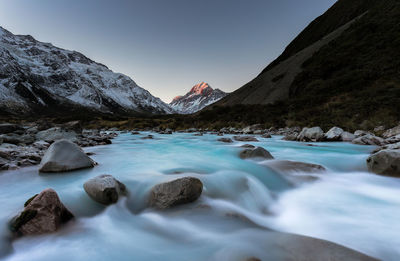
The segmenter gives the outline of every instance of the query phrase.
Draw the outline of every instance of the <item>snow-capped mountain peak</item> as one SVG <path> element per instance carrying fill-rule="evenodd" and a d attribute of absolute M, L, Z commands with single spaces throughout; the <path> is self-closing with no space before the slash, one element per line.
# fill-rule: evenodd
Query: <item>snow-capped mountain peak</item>
<path fill-rule="evenodd" d="M 47 111 L 69 110 L 71 108 L 81 108 L 96 112 L 107 113 L 170 113 L 174 111 L 168 105 L 152 95 L 146 90 L 138 86 L 132 79 L 125 75 L 113 72 L 104 65 L 91 60 L 79 52 L 66 50 L 56 47 L 49 43 L 39 42 L 29 35 L 15 35 L 0 26 L 0 112 L 25 114 L 40 113 Z"/>
<path fill-rule="evenodd" d="M 184 114 L 189 114 L 194 113 L 198 111 L 211 104 L 216 102 L 228 94 L 218 89 L 214 89 L 209 86 L 208 83 L 202 82 L 192 87 L 190 91 L 186 95 L 182 96 L 178 96 L 174 98 L 170 104 L 171 108 L 175 110 L 176 112 Z"/>

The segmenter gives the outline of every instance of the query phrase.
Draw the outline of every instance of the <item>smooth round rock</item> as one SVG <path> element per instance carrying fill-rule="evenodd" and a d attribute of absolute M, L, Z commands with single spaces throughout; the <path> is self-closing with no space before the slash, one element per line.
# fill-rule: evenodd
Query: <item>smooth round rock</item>
<path fill-rule="evenodd" d="M 193 202 L 199 198 L 203 190 L 203 186 L 202 182 L 198 179 L 193 177 L 185 177 L 157 185 L 153 187 L 150 194 L 149 202 L 149 206 L 160 209 L 165 209 L 173 207 L 178 205 L 185 204 Z"/>
<path fill-rule="evenodd" d="M 53 143 L 48 149 L 42 159 L 40 165 L 39 172 L 47 173 L 64 172 L 94 167 L 95 163 L 92 159 L 87 156 L 79 146 L 75 144 L 68 140 L 60 140 Z"/>
<path fill-rule="evenodd" d="M 117 202 L 120 196 L 126 192 L 126 186 L 120 182 L 110 175 L 101 175 L 88 180 L 84 183 L 83 187 L 87 194 L 95 201 L 102 204 L 107 205 L 112 204 Z"/>

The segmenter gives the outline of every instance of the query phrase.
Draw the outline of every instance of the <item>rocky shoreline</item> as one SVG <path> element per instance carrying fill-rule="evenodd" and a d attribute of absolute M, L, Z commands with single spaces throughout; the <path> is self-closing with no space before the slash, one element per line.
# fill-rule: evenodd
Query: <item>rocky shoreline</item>
<path fill-rule="evenodd" d="M 282 140 L 302 142 L 350 142 L 354 144 L 377 146 L 366 163 L 370 172 L 382 175 L 400 177 L 400 126 L 388 129 L 381 126 L 377 127 L 372 131 L 358 130 L 351 132 L 346 131 L 339 127 L 334 127 L 325 132 L 319 127 L 293 127 L 277 128 L 273 127 L 266 129 L 260 124 L 256 124 L 243 128 L 224 127 L 218 130 L 214 129 L 205 129 L 191 128 L 183 130 L 175 130 L 161 127 L 136 129 L 128 130 L 134 135 L 138 135 L 142 131 L 148 131 L 160 134 L 191 133 L 195 136 L 201 136 L 206 133 L 218 136 L 233 135 L 233 139 L 225 137 L 217 139 L 225 143 L 230 143 L 234 140 L 238 141 L 257 142 L 257 137 L 270 138 L 274 135 L 284 136 Z M 50 124 L 46 122 L 24 124 L 0 123 L 0 170 L 14 170 L 23 167 L 36 165 L 40 164 L 45 152 L 54 141 L 61 139 L 68 140 L 82 147 L 112 144 L 111 140 L 118 135 L 118 128 L 84 129 L 79 121 L 72 121 L 62 124 Z M 153 135 L 147 135 L 144 139 L 154 139 Z M 125 130 L 121 132 L 129 132 Z"/>
<path fill-rule="evenodd" d="M 118 135 L 116 132 L 108 131 L 91 130 L 83 129 L 79 121 L 74 121 L 63 124 L 53 125 L 40 123 L 20 124 L 4 123 L 0 124 L 0 171 L 7 170 L 14 170 L 23 167 L 31 166 L 40 164 L 45 152 L 51 144 L 57 140 L 63 139 L 68 140 L 73 142 L 81 147 L 85 147 L 112 144 L 111 140 Z"/>

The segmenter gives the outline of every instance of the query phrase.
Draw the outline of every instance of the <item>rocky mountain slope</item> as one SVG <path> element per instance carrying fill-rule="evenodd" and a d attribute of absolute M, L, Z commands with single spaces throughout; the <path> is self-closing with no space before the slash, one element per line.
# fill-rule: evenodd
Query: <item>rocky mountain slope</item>
<path fill-rule="evenodd" d="M 202 109 L 207 106 L 216 102 L 228 94 L 218 89 L 214 89 L 210 87 L 206 82 L 202 82 L 192 87 L 192 88 L 188 93 L 183 96 L 176 96 L 173 100 L 169 105 L 177 112 L 183 114 L 189 114 L 194 113 Z"/>
<path fill-rule="evenodd" d="M 104 65 L 95 62 L 75 51 L 70 51 L 58 48 L 49 43 L 42 43 L 29 36 L 15 35 L 0 27 L 0 114 L 29 115 L 63 115 L 87 113 L 118 114 L 130 115 L 136 113 L 168 113 L 172 112 L 169 106 L 159 99 L 154 97 L 147 91 L 139 86 L 130 78 L 122 74 L 112 72 Z"/>
<path fill-rule="evenodd" d="M 254 79 L 239 89 L 217 102 L 213 107 L 224 106 L 247 106 L 260 105 L 271 106 L 278 114 L 269 116 L 284 119 L 287 125 L 295 124 L 302 125 L 323 125 L 334 124 L 353 128 L 362 124 L 367 125 L 394 125 L 400 118 L 400 80 L 399 76 L 400 64 L 400 2 L 395 0 L 340 0 L 324 14 L 315 20 L 289 44 L 283 53 Z"/>

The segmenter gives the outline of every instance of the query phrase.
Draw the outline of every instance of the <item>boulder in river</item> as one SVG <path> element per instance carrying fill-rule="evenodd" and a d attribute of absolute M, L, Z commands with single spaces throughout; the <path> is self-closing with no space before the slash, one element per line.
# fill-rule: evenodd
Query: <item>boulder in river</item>
<path fill-rule="evenodd" d="M 267 133 L 265 134 L 264 134 L 260 137 L 265 138 L 272 138 L 271 134 Z"/>
<path fill-rule="evenodd" d="M 273 157 L 268 151 L 261 147 L 256 147 L 258 148 L 251 149 L 251 148 L 243 150 L 240 154 L 240 158 L 245 159 L 253 158 L 264 159 L 273 159 Z"/>
<path fill-rule="evenodd" d="M 233 140 L 229 138 L 219 138 L 218 141 L 226 143 L 233 143 Z"/>
<path fill-rule="evenodd" d="M 317 142 L 323 140 L 324 134 L 323 130 L 319 127 L 314 127 L 310 128 L 303 128 L 303 129 L 297 137 L 298 142 L 299 141 L 301 141 L 310 142 L 308 141 Z"/>
<path fill-rule="evenodd" d="M 60 140 L 53 143 L 48 149 L 42 159 L 41 164 L 39 171 L 42 172 L 64 172 L 81 169 L 94 167 L 95 163 L 92 159 L 87 156 L 79 146 L 68 140 Z"/>
<path fill-rule="evenodd" d="M 328 141 L 339 141 L 341 140 L 341 136 L 344 131 L 344 130 L 338 127 L 332 127 L 328 132 L 324 134 L 324 139 Z"/>
<path fill-rule="evenodd" d="M 368 134 L 357 138 L 352 141 L 352 143 L 360 145 L 372 145 L 381 146 L 386 144 L 386 141 L 382 138 L 375 136 L 371 134 Z"/>
<path fill-rule="evenodd" d="M 314 173 L 323 172 L 327 170 L 322 166 L 321 165 L 302 162 L 291 161 L 285 160 L 273 160 L 265 163 L 265 165 L 279 172 L 299 172 Z"/>
<path fill-rule="evenodd" d="M 357 137 L 355 135 L 349 132 L 345 131 L 343 133 L 342 131 L 341 137 L 341 141 L 348 142 L 354 141 L 353 140 Z"/>
<path fill-rule="evenodd" d="M 367 160 L 367 164 L 369 171 L 370 171 L 377 174 L 396 177 L 400 177 L 400 150 L 382 150 L 370 156 Z"/>
<path fill-rule="evenodd" d="M 61 225 L 67 222 L 73 218 L 73 214 L 62 204 L 56 192 L 52 189 L 46 189 L 39 194 L 34 196 L 25 203 L 24 210 L 10 222 L 10 228 L 15 235 L 18 236 L 37 235 L 49 233 L 57 231 Z"/>
<path fill-rule="evenodd" d="M 258 142 L 258 139 L 252 136 L 234 136 L 233 139 L 237 141 L 252 142 Z"/>
<path fill-rule="evenodd" d="M 57 140 L 63 139 L 73 141 L 77 141 L 77 135 L 75 131 L 70 130 L 66 130 L 62 128 L 58 127 L 54 127 L 49 129 L 41 131 L 36 134 L 36 140 L 42 140 L 48 142 L 53 142 Z"/>
<path fill-rule="evenodd" d="M 203 184 L 199 179 L 192 177 L 185 177 L 157 185 L 153 187 L 150 194 L 149 202 L 149 206 L 160 209 L 165 209 L 173 207 L 179 205 L 193 202 L 199 198 L 202 192 L 203 188 Z"/>
<path fill-rule="evenodd" d="M 124 184 L 120 182 L 111 175 L 101 175 L 90 179 L 84 183 L 84 189 L 89 196 L 95 201 L 105 205 L 116 203 L 121 195 L 124 195 L 126 192 L 126 188 Z"/>

